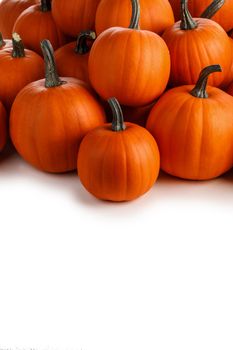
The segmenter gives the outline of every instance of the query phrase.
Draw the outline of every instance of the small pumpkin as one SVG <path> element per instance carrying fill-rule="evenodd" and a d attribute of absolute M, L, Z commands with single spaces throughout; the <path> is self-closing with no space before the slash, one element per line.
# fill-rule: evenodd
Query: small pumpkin
<path fill-rule="evenodd" d="M 95 17 L 98 4 L 100 0 L 52 0 L 52 13 L 55 21 L 62 31 L 67 34 L 73 37 L 76 37 L 78 33 L 87 29 L 94 30 L 95 24 Z"/>
<path fill-rule="evenodd" d="M 96 35 L 94 31 L 82 31 L 78 37 L 77 42 L 72 42 L 58 49 L 55 53 L 55 57 L 58 71 L 59 75 L 69 77 L 74 77 L 82 80 L 89 84 L 88 67 L 88 63 L 90 47 L 90 42 L 92 42 L 96 39 Z"/>
<path fill-rule="evenodd" d="M 40 4 L 32 6 L 27 9 L 20 15 L 16 21 L 14 26 L 13 31 L 18 33 L 23 39 L 25 46 L 41 55 L 42 54 L 40 44 L 41 40 L 45 38 L 49 40 L 54 48 L 55 50 L 66 43 L 66 39 L 63 33 L 58 29 L 52 16 L 51 9 L 51 0 L 41 0 Z"/>
<path fill-rule="evenodd" d="M 0 102 L 0 150 L 1 152 L 4 148 L 6 144 L 7 140 L 7 116 L 6 111 L 1 101 Z"/>
<path fill-rule="evenodd" d="M 99 95 L 106 101 L 114 95 L 121 104 L 129 106 L 142 106 L 150 103 L 163 93 L 167 85 L 170 71 L 170 60 L 168 48 L 163 40 L 157 34 L 147 31 L 139 30 L 139 24 L 140 10 L 138 0 L 132 0 L 132 18 L 129 28 L 114 27 L 106 30 L 97 38 L 92 47 L 90 53 L 88 66 L 90 82 Z"/>
<path fill-rule="evenodd" d="M 147 128 L 155 138 L 158 144 L 161 156 L 161 168 L 166 172 L 170 174 L 184 179 L 197 180 L 205 180 L 217 177 L 229 170 L 233 164 L 233 98 L 221 90 L 215 87 L 207 86 L 207 82 L 208 76 L 212 73 L 221 71 L 220 65 L 213 65 L 203 69 L 195 86 L 191 85 L 178 87 L 168 91 L 161 97 L 152 110 L 147 121 Z"/>
<path fill-rule="evenodd" d="M 39 2 L 37 1 L 39 0 L 2 0 L 0 3 L 0 31 L 4 37 L 10 39 L 12 35 L 13 27 L 14 26 L 15 22 L 21 13 L 27 8 Z"/>
<path fill-rule="evenodd" d="M 121 107 L 116 99 L 112 98 L 109 102 L 113 112 L 113 120 L 112 124 L 106 124 L 93 130 L 85 136 L 80 146 L 78 157 L 78 173 L 83 186 L 92 194 L 99 199 L 119 202 L 132 200 L 137 198 L 147 192 L 154 184 L 159 174 L 160 162 L 160 158 L 158 148 L 156 142 L 147 130 L 133 123 L 124 123 Z"/>
<path fill-rule="evenodd" d="M 141 29 L 150 31 L 154 32 L 158 34 L 162 34 L 166 28 L 174 24 L 174 17 L 172 9 L 170 4 L 168 0 L 140 0 L 141 12 L 140 21 L 139 25 Z M 132 6 L 130 0 L 101 0 L 97 9 L 95 24 L 97 34 L 99 34 L 108 28 L 117 26 L 120 27 L 128 27 L 130 20 L 132 12 Z"/>
<path fill-rule="evenodd" d="M 77 163 L 77 154 L 80 142 L 87 132 L 105 122 L 105 113 L 100 105 L 85 87 L 84 83 L 74 78 L 59 78 L 56 69 L 52 47 L 49 41 L 45 40 L 41 43 L 46 65 L 46 78 L 32 83 L 26 86 L 17 96 L 11 110 L 10 119 L 10 133 L 12 141 L 17 151 L 27 162 L 41 170 L 54 173 L 58 173 L 67 172 L 76 169 Z"/>
<path fill-rule="evenodd" d="M 198 78 L 200 72 L 204 67 L 218 63 L 221 65 L 223 71 L 222 75 L 213 74 L 209 80 L 209 84 L 215 86 L 220 86 L 226 78 L 230 70 L 232 58 L 232 46 L 226 32 L 215 22 L 209 19 L 203 18 L 199 18 L 193 19 L 190 14 L 188 8 L 188 0 L 181 0 L 181 9 L 182 19 L 173 26 L 169 28 L 164 32 L 163 37 L 169 49 L 171 58 L 171 71 L 170 82 L 171 86 L 176 86 L 190 84 L 195 84 Z M 209 9 L 209 17 L 210 17 L 219 10 L 222 5 L 222 0 L 216 0 L 213 5 Z"/>
<path fill-rule="evenodd" d="M 8 48 L 8 47 L 12 47 L 12 41 L 7 39 L 5 40 L 2 35 L 2 33 L 0 33 L 0 50 Z"/>
<path fill-rule="evenodd" d="M 0 51 L 0 99 L 3 103 L 7 110 L 8 113 L 14 100 L 19 91 L 29 83 L 33 81 L 37 80 L 43 77 L 44 66 L 43 59 L 39 55 L 34 52 L 30 50 L 25 49 L 22 40 L 18 34 L 14 33 L 12 40 L 12 47 L 9 47 Z"/>

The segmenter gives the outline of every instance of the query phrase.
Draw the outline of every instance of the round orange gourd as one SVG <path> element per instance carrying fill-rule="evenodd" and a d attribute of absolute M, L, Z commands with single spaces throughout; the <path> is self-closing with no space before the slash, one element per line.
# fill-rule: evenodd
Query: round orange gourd
<path fill-rule="evenodd" d="M 75 37 L 82 31 L 89 29 L 93 30 L 95 25 L 94 26 L 96 11 L 97 7 L 100 0 L 52 0 L 52 10 L 53 16 L 57 24 L 63 32 L 73 37 Z"/>
<path fill-rule="evenodd" d="M 10 134 L 14 145 L 19 154 L 28 162 L 34 166 L 44 171 L 55 173 L 66 172 L 76 169 L 77 163 L 77 154 L 80 142 L 87 132 L 105 122 L 105 113 L 100 105 L 86 88 L 84 83 L 74 78 L 59 78 L 57 73 L 51 45 L 48 40 L 43 40 L 42 44 L 46 65 L 46 79 L 40 80 L 27 85 L 18 95 L 12 107 L 10 118 Z"/>
<path fill-rule="evenodd" d="M 174 176 L 186 179 L 197 180 L 205 180 L 214 178 L 219 176 L 231 168 L 233 164 L 233 98 L 218 88 L 209 86 L 206 88 L 208 77 L 210 73 L 222 71 L 220 65 L 213 65 L 204 69 L 201 73 L 196 86 L 191 85 L 178 87 L 168 91 L 161 97 L 152 110 L 147 121 L 147 128 L 155 138 L 158 144 L 161 156 L 161 168 L 166 172 Z"/>
<path fill-rule="evenodd" d="M 4 148 L 6 144 L 7 140 L 7 116 L 6 111 L 1 101 L 0 102 L 0 150 L 1 152 Z"/>
<path fill-rule="evenodd" d="M 190 84 L 195 84 L 198 78 L 200 72 L 204 67 L 218 63 L 221 65 L 223 71 L 223 75 L 212 75 L 209 80 L 209 84 L 215 86 L 220 86 L 226 78 L 230 70 L 232 58 L 232 46 L 226 32 L 215 22 L 209 19 L 199 18 L 193 19 L 190 14 L 188 8 L 188 0 L 181 0 L 182 16 L 182 20 L 166 30 L 163 35 L 163 37 L 169 49 L 171 58 L 171 73 L 170 80 L 171 86 L 176 86 Z M 209 16 L 217 11 L 222 5 L 222 0 L 216 0 L 213 7 L 209 8 Z"/>
<path fill-rule="evenodd" d="M 88 45 L 88 41 L 93 41 L 97 38 L 95 32 L 91 31 L 85 31 L 80 33 L 78 37 L 77 42 L 72 42 L 60 48 L 55 52 L 55 56 L 58 72 L 60 76 L 74 77 L 82 80 L 89 84 L 88 67 L 88 61 L 89 57 L 90 45 Z"/>
<path fill-rule="evenodd" d="M 12 35 L 13 25 L 14 27 L 15 22 L 21 13 L 27 8 L 37 3 L 39 1 L 37 0 L 2 0 L 0 3 L 0 31 L 4 37 L 10 39 Z"/>
<path fill-rule="evenodd" d="M 214 15 L 212 19 L 222 26 L 227 33 L 229 30 L 233 29 L 233 0 L 221 0 L 224 2 L 224 6 Z M 189 1 L 189 5 L 190 13 L 195 17 L 201 17 L 208 18 L 205 9 L 214 2 L 211 0 L 191 0 Z M 174 14 L 177 21 L 180 19 L 180 0 L 169 0 L 173 9 Z"/>
<path fill-rule="evenodd" d="M 52 16 L 51 9 L 51 0 L 41 0 L 39 4 L 32 6 L 27 9 L 20 15 L 16 21 L 14 26 L 13 31 L 18 33 L 23 39 L 24 43 L 27 48 L 32 50 L 38 53 L 38 54 L 42 54 L 41 50 L 40 43 L 45 38 L 49 40 L 54 48 L 54 50 L 65 44 L 66 40 L 64 35 L 57 26 Z"/>
<path fill-rule="evenodd" d="M 14 100 L 19 91 L 29 83 L 33 81 L 37 80 L 43 77 L 44 66 L 43 59 L 39 55 L 32 51 L 24 49 L 23 43 L 21 39 L 18 34 L 14 33 L 12 42 L 14 47 L 9 47 L 0 51 L 0 99 L 3 103 L 7 110 L 9 111 Z"/>
<path fill-rule="evenodd" d="M 160 158 L 158 148 L 156 142 L 147 130 L 133 123 L 124 123 L 122 111 L 119 104 L 114 97 L 109 101 L 113 111 L 113 120 L 112 124 L 106 124 L 103 126 L 95 129 L 86 135 L 81 144 L 78 156 L 78 174 L 83 185 L 88 191 L 99 199 L 113 201 L 127 201 L 135 199 L 149 190 L 154 184 L 158 176 L 160 164 Z"/>
<path fill-rule="evenodd" d="M 103 99 L 107 100 L 114 95 L 122 105 L 135 106 L 145 105 L 150 103 L 163 93 L 166 87 L 169 78 L 170 68 L 170 59 L 167 47 L 163 40 L 157 34 L 147 31 L 139 30 L 138 26 L 139 20 L 139 4 L 138 0 L 132 0 L 133 10 L 131 22 L 129 28 L 114 27 L 106 30 L 97 38 L 92 47 L 90 52 L 88 68 L 89 68 L 89 76 L 91 83 L 94 88 Z"/>
<path fill-rule="evenodd" d="M 158 34 L 162 34 L 166 28 L 174 24 L 174 17 L 172 9 L 170 4 L 168 0 L 140 0 L 141 13 L 140 20 L 140 28 L 144 30 L 149 30 L 154 32 Z M 96 31 L 98 35 L 105 30 L 111 27 L 119 26 L 120 27 L 128 27 L 130 20 L 132 12 L 132 6 L 130 0 L 101 0 L 99 5 L 97 9 L 95 25 Z"/>

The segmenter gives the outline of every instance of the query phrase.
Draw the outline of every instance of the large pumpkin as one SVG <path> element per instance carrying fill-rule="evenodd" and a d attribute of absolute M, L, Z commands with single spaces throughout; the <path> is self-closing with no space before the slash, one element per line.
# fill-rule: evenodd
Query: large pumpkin
<path fill-rule="evenodd" d="M 12 34 L 13 27 L 15 23 L 15 22 L 21 13 L 27 8 L 39 2 L 37 1 L 39 0 L 2 0 L 0 3 L 0 33 L 1 31 L 4 37 L 10 39 Z"/>
<path fill-rule="evenodd" d="M 169 52 L 165 43 L 157 34 L 147 31 L 139 30 L 139 4 L 138 0 L 132 0 L 132 18 L 129 28 L 114 27 L 106 30 L 97 38 L 92 47 L 89 58 L 89 77 L 92 85 L 101 97 L 106 101 L 114 95 L 122 105 L 137 106 L 149 104 L 155 99 L 162 94 L 166 87 L 169 78 L 170 68 L 170 61 Z"/>
<path fill-rule="evenodd" d="M 220 86 L 226 78 L 230 70 L 232 59 L 232 46 L 229 38 L 224 30 L 215 22 L 209 19 L 199 18 L 193 19 L 189 13 L 187 0 L 181 0 L 182 6 L 182 19 L 173 26 L 169 28 L 164 32 L 163 37 L 169 49 L 171 58 L 171 73 L 170 80 L 171 86 L 176 86 L 188 84 L 195 84 L 198 78 L 200 72 L 204 67 L 218 63 L 221 65 L 223 71 L 223 75 L 212 75 L 209 80 L 209 84 L 215 86 Z M 216 7 L 209 10 L 212 14 L 216 11 L 217 5 L 222 6 L 222 0 L 217 0 L 215 3 Z"/>
<path fill-rule="evenodd" d="M 132 11 L 132 6 L 130 0 L 101 0 L 97 10 L 96 17 L 95 25 L 97 34 L 99 34 L 108 28 L 118 26 L 127 28 L 130 22 Z M 140 20 L 140 28 L 144 30 L 149 30 L 154 32 L 160 34 L 168 27 L 174 24 L 174 17 L 172 9 L 170 4 L 168 0 L 140 0 L 141 13 Z"/>
<path fill-rule="evenodd" d="M 0 102 L 0 151 L 2 151 L 5 146 L 5 145 L 7 141 L 7 116 L 6 111 L 1 101 Z"/>
<path fill-rule="evenodd" d="M 19 91 L 29 83 L 33 81 L 37 80 L 43 77 L 44 66 L 43 59 L 39 55 L 34 52 L 30 50 L 25 49 L 22 41 L 18 34 L 14 33 L 12 42 L 14 47 L 9 47 L 0 51 L 0 98 L 9 113 L 9 111 L 14 100 Z"/>
<path fill-rule="evenodd" d="M 78 37 L 77 42 L 72 42 L 56 50 L 55 55 L 56 62 L 59 75 L 64 76 L 77 78 L 89 83 L 88 68 L 88 63 L 90 47 L 90 42 L 92 42 L 96 39 L 96 35 L 94 31 L 82 31 Z"/>
<path fill-rule="evenodd" d="M 76 169 L 77 163 L 77 155 L 80 142 L 87 132 L 105 122 L 105 113 L 100 105 L 86 88 L 84 83 L 74 78 L 59 78 L 57 73 L 53 55 L 53 51 L 49 41 L 44 40 L 42 44 L 46 65 L 46 79 L 40 80 L 27 85 L 18 95 L 12 107 L 10 118 L 10 132 L 11 138 L 16 149 L 24 159 L 34 166 L 44 171 L 56 173 L 70 171 Z"/>
<path fill-rule="evenodd" d="M 226 93 L 219 89 L 211 86 L 206 87 L 209 74 L 220 71 L 221 67 L 217 64 L 204 69 L 201 73 L 196 86 L 183 86 L 175 88 L 166 92 L 155 105 L 150 114 L 147 124 L 147 128 L 155 138 L 158 143 L 161 156 L 161 168 L 171 175 L 186 179 L 197 180 L 204 180 L 214 178 L 222 174 L 231 168 L 233 164 L 233 98 Z"/>
<path fill-rule="evenodd" d="M 96 11 L 98 4 L 100 0 L 52 0 L 52 12 L 55 20 L 57 24 L 63 32 L 75 38 L 81 31 L 89 29 L 94 29 L 95 25 L 95 19 Z"/>
<path fill-rule="evenodd" d="M 112 124 L 107 124 L 95 129 L 86 135 L 81 144 L 78 156 L 78 173 L 81 181 L 85 188 L 92 194 L 100 199 L 112 201 L 127 201 L 132 200 L 142 195 L 152 187 L 158 176 L 160 165 L 160 158 L 157 145 L 153 138 L 147 130 L 133 123 L 124 123 L 122 111 L 117 100 L 114 98 L 109 101 L 113 111 L 113 120 Z"/>
<path fill-rule="evenodd" d="M 21 14 L 16 21 L 14 26 L 13 31 L 18 33 L 23 39 L 24 43 L 27 48 L 32 50 L 38 53 L 38 54 L 42 54 L 41 50 L 40 43 L 45 38 L 49 40 L 55 49 L 59 48 L 61 46 L 66 42 L 66 38 L 58 28 L 53 19 L 51 11 L 51 0 L 41 0 L 41 3 L 30 7 Z"/>

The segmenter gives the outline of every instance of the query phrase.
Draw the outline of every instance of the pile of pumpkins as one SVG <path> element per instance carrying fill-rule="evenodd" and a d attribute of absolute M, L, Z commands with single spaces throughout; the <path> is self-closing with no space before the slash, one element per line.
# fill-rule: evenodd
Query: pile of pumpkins
<path fill-rule="evenodd" d="M 160 168 L 168 174 L 184 179 L 195 180 L 206 180 L 218 177 L 233 167 L 233 40 L 231 36 L 233 29 L 233 0 L 103 0 L 1 0 L 0 9 L 0 151 L 4 149 L 9 136 L 16 150 L 26 161 L 40 170 L 52 173 L 63 173 L 77 169 L 81 182 L 88 191 L 99 199 L 114 201 L 125 201 L 132 200 L 146 193 L 156 182 Z"/>

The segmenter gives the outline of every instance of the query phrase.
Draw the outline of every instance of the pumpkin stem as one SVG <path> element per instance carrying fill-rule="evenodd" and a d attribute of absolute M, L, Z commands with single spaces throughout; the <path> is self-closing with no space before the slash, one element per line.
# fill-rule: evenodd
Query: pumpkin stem
<path fill-rule="evenodd" d="M 116 98 L 112 98 L 108 100 L 108 102 L 111 108 L 113 116 L 112 125 L 112 130 L 117 132 L 125 130 L 126 127 L 124 123 L 123 113 L 120 105 L 117 99 Z"/>
<path fill-rule="evenodd" d="M 57 87 L 65 83 L 65 82 L 60 79 L 58 75 L 55 61 L 54 56 L 54 51 L 51 44 L 49 40 L 43 40 L 41 43 L 41 47 L 43 54 L 45 62 L 45 87 L 48 88 Z"/>
<path fill-rule="evenodd" d="M 1 31 L 0 33 L 0 49 L 6 45 L 6 43 L 3 38 Z"/>
<path fill-rule="evenodd" d="M 76 53 L 82 55 L 87 54 L 90 50 L 90 48 L 87 43 L 88 40 L 94 41 L 96 38 L 96 34 L 94 31 L 88 30 L 90 31 L 82 31 L 78 36 L 77 40 L 77 44 L 75 50 Z"/>
<path fill-rule="evenodd" d="M 222 69 L 220 65 L 210 65 L 212 66 L 208 66 L 202 70 L 199 76 L 199 78 L 194 88 L 190 93 L 193 96 L 199 98 L 208 98 L 208 95 L 206 90 L 207 84 L 208 79 L 209 75 L 215 72 L 222 72 Z"/>
<path fill-rule="evenodd" d="M 180 29 L 183 30 L 191 30 L 197 28 L 197 22 L 193 20 L 193 19 L 189 11 L 188 6 L 188 0 L 181 0 L 181 16 Z"/>
<path fill-rule="evenodd" d="M 51 0 L 41 0 L 41 11 L 43 12 L 47 12 L 51 11 Z"/>
<path fill-rule="evenodd" d="M 134 29 L 138 30 L 139 28 L 140 12 L 140 5 L 139 0 L 131 0 L 132 6 L 132 14 L 131 21 L 129 27 L 130 29 Z"/>
<path fill-rule="evenodd" d="M 22 41 L 20 36 L 16 33 L 13 33 L 12 38 L 12 42 L 13 46 L 12 55 L 13 58 L 20 58 L 25 57 L 25 52 L 24 45 Z"/>
<path fill-rule="evenodd" d="M 225 0 L 214 0 L 206 9 L 201 15 L 200 17 L 203 18 L 211 19 L 222 7 L 225 3 Z"/>

